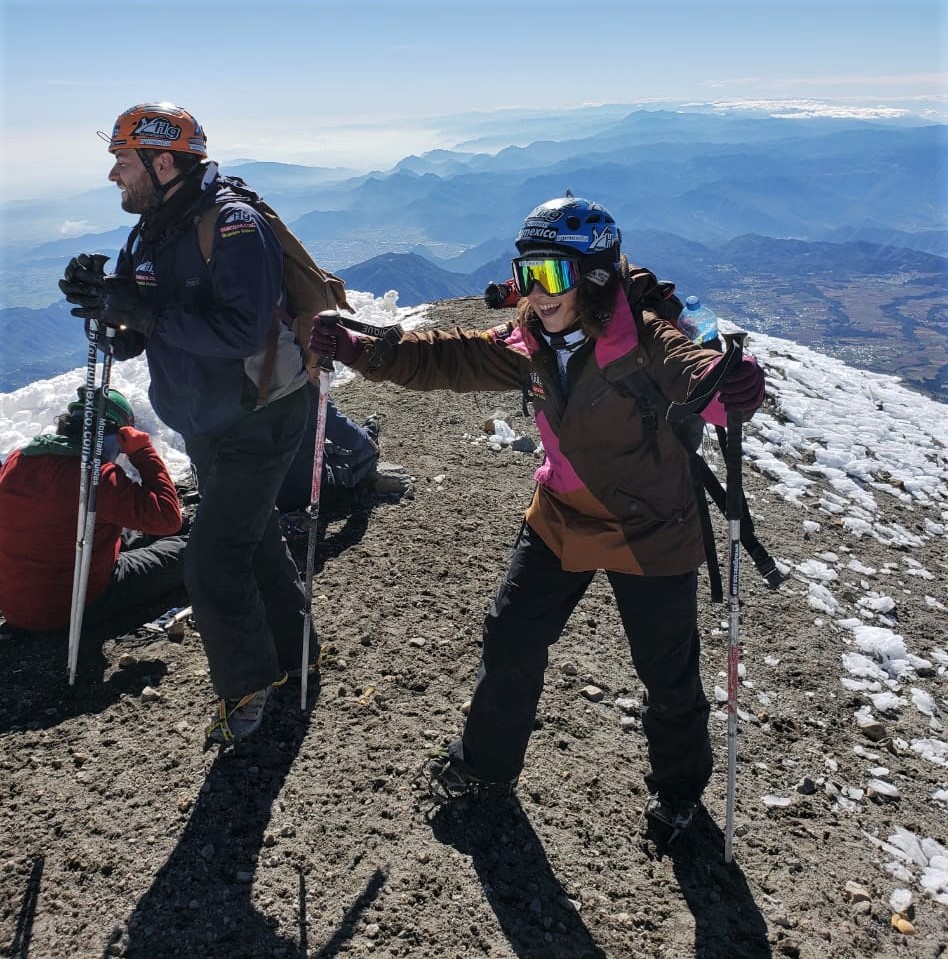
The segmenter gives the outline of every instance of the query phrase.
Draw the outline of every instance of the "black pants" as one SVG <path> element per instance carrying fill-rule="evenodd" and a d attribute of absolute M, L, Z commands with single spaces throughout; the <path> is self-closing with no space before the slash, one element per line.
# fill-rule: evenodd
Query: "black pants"
<path fill-rule="evenodd" d="M 183 580 L 183 559 L 188 539 L 181 536 L 154 538 L 131 535 L 127 532 L 129 546 L 120 552 L 110 580 L 104 591 L 84 608 L 83 621 L 85 625 L 101 625 L 130 610 L 137 609 L 180 587 Z"/>
<path fill-rule="evenodd" d="M 549 647 L 558 640 L 567 621 L 592 579 L 595 572 L 568 572 L 535 532 L 524 524 L 505 578 L 484 623 L 482 655 L 463 738 L 452 745 L 452 753 L 483 779 L 495 781 L 513 780 L 521 771 L 542 688 Z M 608 576 L 630 646 L 634 666 L 648 693 L 642 717 L 651 768 L 644 779 L 649 791 L 676 798 L 698 800 L 711 775 L 712 756 L 708 730 L 709 705 L 700 680 L 697 620 L 697 572 L 665 577 L 648 577 L 608 572 Z"/>
<path fill-rule="evenodd" d="M 189 536 L 184 565 L 185 581 L 208 661 L 212 683 L 219 696 L 235 699 L 275 682 L 286 670 L 299 667 L 303 633 L 305 597 L 298 570 L 279 529 L 279 516 L 274 505 L 278 489 L 298 447 L 306 422 L 308 407 L 306 390 L 299 389 L 240 420 L 223 435 L 186 437 L 186 448 L 198 475 L 201 499 Z M 313 634 L 309 648 L 316 649 Z"/>

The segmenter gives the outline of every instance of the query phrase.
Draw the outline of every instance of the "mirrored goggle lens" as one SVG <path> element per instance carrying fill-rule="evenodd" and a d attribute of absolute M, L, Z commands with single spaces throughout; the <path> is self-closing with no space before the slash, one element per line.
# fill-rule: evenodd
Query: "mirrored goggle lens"
<path fill-rule="evenodd" d="M 525 258 L 512 260 L 513 274 L 518 293 L 525 296 L 529 293 L 534 283 L 538 283 L 548 295 L 555 296 L 569 291 L 577 285 L 581 277 L 581 271 L 578 261 L 571 259 L 551 258 L 533 259 Z"/>

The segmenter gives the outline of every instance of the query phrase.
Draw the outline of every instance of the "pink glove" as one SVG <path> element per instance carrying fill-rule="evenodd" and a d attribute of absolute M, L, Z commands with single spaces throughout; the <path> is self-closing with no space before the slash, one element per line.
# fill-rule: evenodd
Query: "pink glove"
<path fill-rule="evenodd" d="M 733 369 L 718 390 L 718 397 L 725 410 L 729 413 L 739 413 L 750 414 L 757 410 L 763 402 L 765 394 L 765 375 L 753 357 L 745 356 L 740 364 Z"/>
<path fill-rule="evenodd" d="M 311 352 L 321 357 L 329 357 L 347 366 L 352 364 L 363 351 L 363 343 L 355 335 L 340 324 L 323 324 L 317 315 L 313 320 L 312 330 L 308 346 Z"/>
<path fill-rule="evenodd" d="M 119 449 L 127 455 L 130 456 L 151 446 L 151 442 L 150 435 L 145 432 L 129 426 L 118 428 L 117 434 L 117 438 Z"/>

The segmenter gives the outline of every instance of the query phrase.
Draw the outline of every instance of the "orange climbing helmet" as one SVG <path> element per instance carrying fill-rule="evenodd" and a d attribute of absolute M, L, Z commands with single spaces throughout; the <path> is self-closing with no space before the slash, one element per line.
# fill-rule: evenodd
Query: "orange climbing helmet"
<path fill-rule="evenodd" d="M 141 104 L 131 107 L 120 115 L 115 122 L 111 138 L 103 137 L 109 140 L 109 151 L 151 149 L 189 154 L 201 158 L 207 157 L 206 136 L 203 129 L 191 113 L 171 103 L 162 102 Z"/>

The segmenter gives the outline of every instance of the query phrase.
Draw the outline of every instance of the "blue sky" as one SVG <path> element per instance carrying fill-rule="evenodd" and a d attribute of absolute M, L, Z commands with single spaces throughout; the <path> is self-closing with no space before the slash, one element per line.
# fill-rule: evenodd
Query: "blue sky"
<path fill-rule="evenodd" d="M 948 108 L 948 15 L 943 0 L 776 0 L 734 3 L 606 0 L 593 4 L 548 0 L 527 4 L 441 0 L 366 0 L 303 2 L 224 0 L 145 2 L 139 0 L 0 0 L 2 64 L 3 197 L 12 198 L 102 185 L 109 164 L 95 130 L 109 130 L 116 115 L 134 103 L 166 98 L 189 108 L 207 128 L 212 156 L 223 160 L 246 157 L 323 165 L 385 166 L 410 153 L 452 144 L 456 136 L 439 118 L 511 108 L 550 109 L 605 103 L 820 99 L 867 107 L 882 104 L 920 112 L 940 99 L 940 120 Z M 563 138 L 569 130 L 551 129 L 550 138 Z"/>

